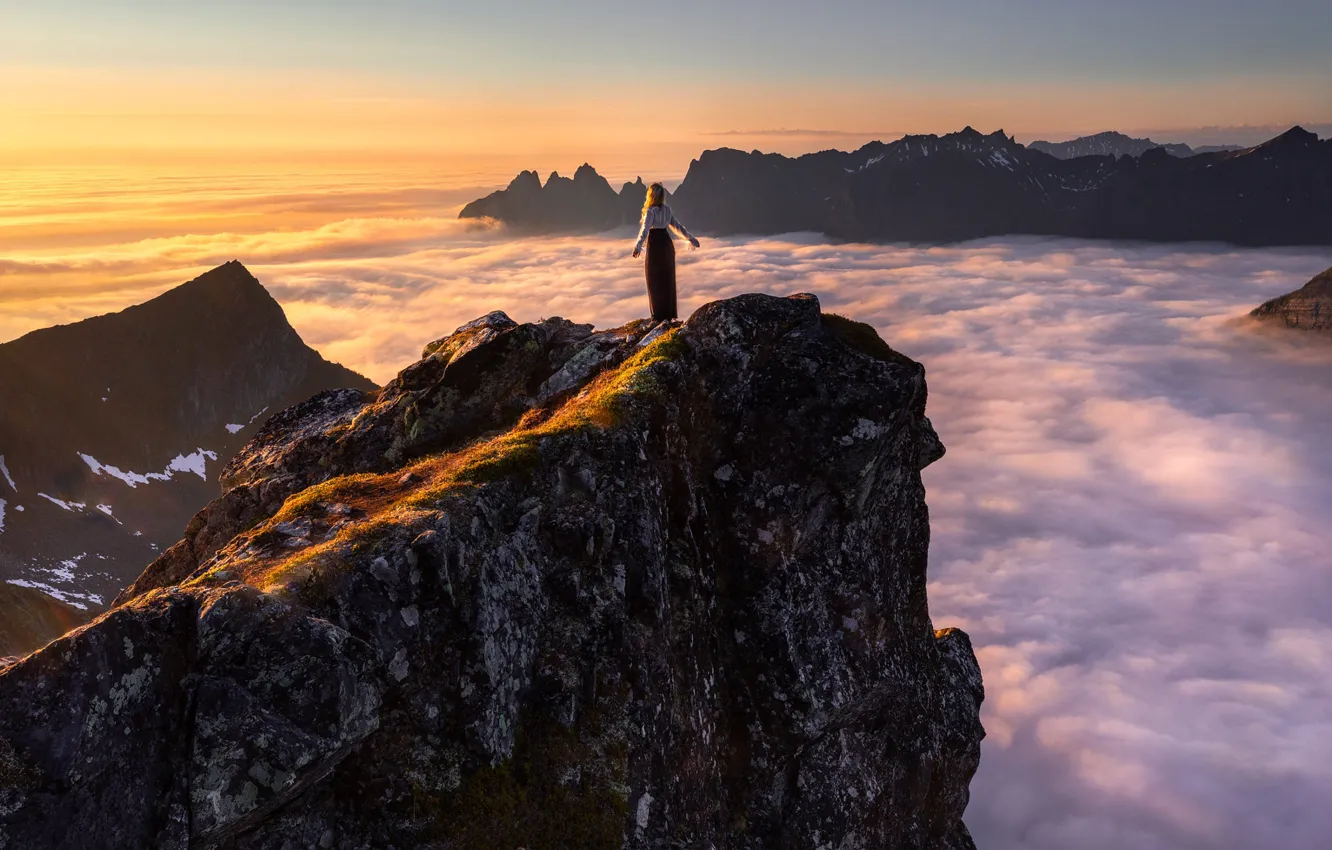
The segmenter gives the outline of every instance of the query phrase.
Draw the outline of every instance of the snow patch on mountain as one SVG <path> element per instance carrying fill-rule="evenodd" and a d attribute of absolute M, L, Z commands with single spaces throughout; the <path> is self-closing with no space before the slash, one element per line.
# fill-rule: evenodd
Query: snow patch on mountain
<path fill-rule="evenodd" d="M 2 475 L 9 485 L 12 490 L 17 494 L 18 491 L 15 483 L 6 465 L 4 456 L 0 454 L 0 475 Z"/>
<path fill-rule="evenodd" d="M 132 488 L 136 488 L 139 484 L 147 484 L 156 474 L 142 474 L 124 471 L 114 466 L 103 464 L 88 454 L 79 453 L 79 457 L 86 463 L 95 475 L 101 476 L 106 475 L 121 480 Z"/>
<path fill-rule="evenodd" d="M 169 472 L 191 472 L 198 475 L 202 479 L 207 480 L 206 467 L 206 460 L 217 461 L 217 453 L 203 449 L 198 449 L 193 453 L 186 455 L 179 455 L 173 459 L 168 468 Z M 170 477 L 169 473 L 166 477 Z"/>
<path fill-rule="evenodd" d="M 79 563 L 83 558 L 87 557 L 87 552 L 74 556 L 73 558 L 61 561 L 59 568 L 50 568 L 40 569 L 37 571 L 49 574 L 54 580 L 64 583 L 74 582 L 75 578 L 75 571 L 79 568 Z"/>
<path fill-rule="evenodd" d="M 177 472 L 187 472 L 195 474 L 207 481 L 206 464 L 208 460 L 216 461 L 218 456 L 214 451 L 198 448 L 194 453 L 177 455 L 162 473 L 140 473 L 122 470 L 115 466 L 102 463 L 87 453 L 78 453 L 79 457 L 86 463 L 95 475 L 112 477 L 122 481 L 132 488 L 154 481 L 170 481 Z"/>
<path fill-rule="evenodd" d="M 65 510 L 72 512 L 81 511 L 86 508 L 86 503 L 76 502 L 67 502 L 39 491 L 38 495 Z"/>
<path fill-rule="evenodd" d="M 21 579 L 10 579 L 7 583 L 16 586 L 36 590 L 46 594 L 62 602 L 80 610 L 88 611 L 88 604 L 102 606 L 103 600 L 100 595 L 91 593 L 82 593 L 56 588 L 49 584 Z"/>

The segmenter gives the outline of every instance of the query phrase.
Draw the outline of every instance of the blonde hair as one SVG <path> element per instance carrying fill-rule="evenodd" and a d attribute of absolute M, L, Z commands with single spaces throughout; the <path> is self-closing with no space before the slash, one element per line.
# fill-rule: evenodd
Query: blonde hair
<path fill-rule="evenodd" d="M 661 183 L 655 182 L 647 187 L 646 196 L 642 212 L 641 214 L 645 216 L 651 207 L 660 206 L 664 206 L 665 194 L 664 186 Z"/>

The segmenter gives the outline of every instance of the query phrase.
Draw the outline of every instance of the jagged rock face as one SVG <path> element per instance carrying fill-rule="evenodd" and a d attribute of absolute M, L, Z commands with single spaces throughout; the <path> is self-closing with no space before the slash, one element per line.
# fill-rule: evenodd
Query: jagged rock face
<path fill-rule="evenodd" d="M 1252 311 L 1251 316 L 1266 321 L 1279 322 L 1290 328 L 1332 333 L 1332 267 L 1311 279 L 1302 289 L 1268 301 Z"/>
<path fill-rule="evenodd" d="M 521 172 L 506 188 L 466 205 L 460 213 L 460 218 L 493 218 L 519 229 L 574 231 L 599 230 L 638 223 L 646 191 L 640 177 L 636 184 L 626 183 L 619 193 L 589 165 L 585 164 L 577 169 L 572 179 L 552 173 L 543 187 L 535 171 Z"/>
<path fill-rule="evenodd" d="M 560 320 L 520 326 L 495 313 L 426 348 L 429 355 L 372 398 L 330 393 L 275 417 L 226 470 L 233 489 L 195 518 L 192 556 L 146 576 L 112 613 L 0 674 L 0 826 L 0 848 L 45 846 L 71 824 L 88 846 L 551 848 L 971 848 L 961 817 L 979 756 L 981 675 L 965 634 L 932 629 L 925 595 L 929 522 L 919 470 L 944 452 L 926 416 L 924 369 L 886 346 L 868 327 L 822 314 L 813 296 L 750 296 L 707 304 L 677 330 L 636 324 L 601 333 Z"/>

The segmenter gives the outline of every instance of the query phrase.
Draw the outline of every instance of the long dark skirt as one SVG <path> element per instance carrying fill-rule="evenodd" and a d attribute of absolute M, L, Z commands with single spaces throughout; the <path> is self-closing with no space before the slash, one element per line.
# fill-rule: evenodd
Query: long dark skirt
<path fill-rule="evenodd" d="M 648 232 L 645 268 L 646 279 L 652 320 L 658 321 L 671 320 L 677 317 L 675 250 L 672 238 L 665 228 L 652 228 Z"/>

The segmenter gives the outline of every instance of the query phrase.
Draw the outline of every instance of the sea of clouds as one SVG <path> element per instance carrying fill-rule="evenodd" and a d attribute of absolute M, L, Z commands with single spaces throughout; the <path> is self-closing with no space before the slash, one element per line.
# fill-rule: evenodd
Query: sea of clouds
<path fill-rule="evenodd" d="M 1332 628 L 1332 341 L 1259 329 L 1237 318 L 1266 299 L 1293 289 L 1332 263 L 1330 252 L 1008 239 L 931 248 L 834 244 L 809 234 L 705 241 L 703 250 L 679 254 L 682 313 L 713 299 L 751 291 L 817 293 L 825 308 L 873 324 L 891 344 L 928 366 L 929 413 L 949 452 L 925 473 L 933 525 L 930 596 L 934 625 L 965 627 L 977 648 L 986 680 L 986 741 L 967 819 L 982 850 L 1153 850 L 1157 848 L 1324 848 L 1332 832 Z M 422 344 L 493 308 L 525 321 L 555 314 L 608 327 L 647 312 L 640 264 L 628 258 L 632 234 L 518 239 L 496 229 L 394 210 L 284 230 L 264 229 L 74 246 L 0 259 L 0 288 L 13 310 L 8 332 L 150 294 L 224 260 L 238 257 L 270 288 L 309 344 L 382 382 L 418 356 Z M 133 282 L 118 290 L 88 283 L 101 273 Z"/>

